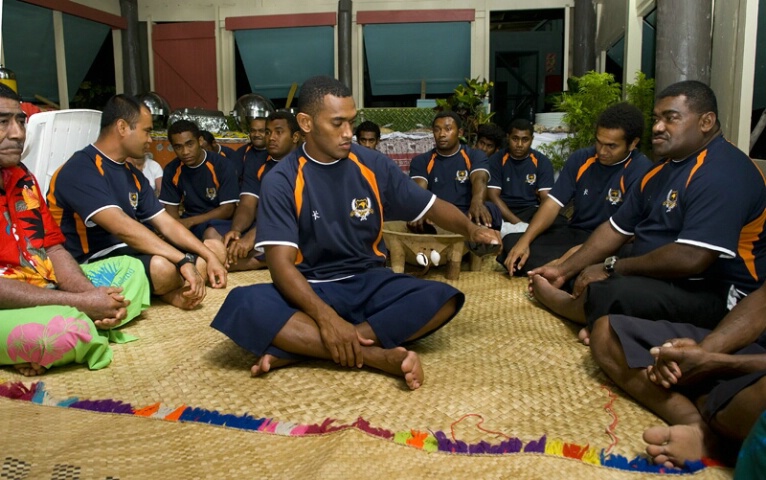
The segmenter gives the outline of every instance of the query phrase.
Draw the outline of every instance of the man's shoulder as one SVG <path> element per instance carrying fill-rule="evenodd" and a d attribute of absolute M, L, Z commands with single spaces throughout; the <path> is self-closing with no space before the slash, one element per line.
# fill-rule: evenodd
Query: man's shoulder
<path fill-rule="evenodd" d="M 591 146 L 579 149 L 574 152 L 567 158 L 566 163 L 568 163 L 571 161 L 579 163 L 583 163 L 591 158 L 595 158 L 596 154 L 595 147 Z"/>
<path fill-rule="evenodd" d="M 178 169 L 181 164 L 181 160 L 176 157 L 175 158 L 168 162 L 163 169 L 163 173 L 166 174 L 170 174 L 167 176 L 172 176 L 173 173 Z"/>
<path fill-rule="evenodd" d="M 419 154 L 412 158 L 412 163 L 419 162 L 426 162 L 430 160 L 430 158 L 436 154 L 436 150 L 435 149 L 431 149 L 431 150 Z"/>
<path fill-rule="evenodd" d="M 639 150 L 633 150 L 632 157 L 630 163 L 625 168 L 632 169 L 639 169 L 648 170 L 655 163 Z"/>
<path fill-rule="evenodd" d="M 465 151 L 469 158 L 473 162 L 477 162 L 487 161 L 487 157 L 486 153 L 482 150 L 463 145 L 465 146 L 460 147 Z"/>
<path fill-rule="evenodd" d="M 542 152 L 536 149 L 530 149 L 529 153 L 530 157 L 534 156 L 538 161 L 538 162 L 551 163 L 551 161 L 549 157 Z"/>

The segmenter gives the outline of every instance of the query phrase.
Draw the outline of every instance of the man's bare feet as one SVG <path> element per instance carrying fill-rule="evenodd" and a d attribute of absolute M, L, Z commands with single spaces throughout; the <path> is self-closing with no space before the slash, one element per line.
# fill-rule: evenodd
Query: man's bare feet
<path fill-rule="evenodd" d="M 424 372 L 418 355 L 414 351 L 409 351 L 402 347 L 398 347 L 391 349 L 383 349 L 379 347 L 367 347 L 364 350 L 366 364 L 372 367 L 397 376 L 403 376 L 408 387 L 412 390 L 420 388 L 424 381 Z"/>
<path fill-rule="evenodd" d="M 258 361 L 251 368 L 251 376 L 256 377 L 269 372 L 271 369 L 283 367 L 297 362 L 300 360 L 288 359 L 281 359 L 269 354 L 265 354 L 258 359 Z"/>
<path fill-rule="evenodd" d="M 587 328 L 588 327 L 584 327 L 579 331 L 578 336 L 578 338 L 580 342 L 587 346 L 589 346 L 590 340 L 590 333 Z"/>
<path fill-rule="evenodd" d="M 46 368 L 34 362 L 29 363 L 17 364 L 13 366 L 19 373 L 27 377 L 38 376 L 44 374 L 47 370 Z"/>
<path fill-rule="evenodd" d="M 699 460 L 703 457 L 710 457 L 712 453 L 712 448 L 710 444 L 713 434 L 706 425 L 702 424 L 659 426 L 651 427 L 644 432 L 643 439 L 648 444 L 646 451 L 655 464 L 660 464 L 670 468 L 675 467 L 683 467 L 686 461 Z"/>
<path fill-rule="evenodd" d="M 165 302 L 179 308 L 186 310 L 191 310 L 197 307 L 201 303 L 202 299 L 196 298 L 190 298 L 183 295 L 189 289 L 188 284 L 183 287 L 162 295 L 159 297 Z"/>
<path fill-rule="evenodd" d="M 531 292 L 536 300 L 555 313 L 561 316 L 581 324 L 585 324 L 584 312 L 582 304 L 584 297 L 575 298 L 570 294 L 565 291 L 555 287 L 544 277 L 540 275 L 533 275 L 530 279 Z"/>

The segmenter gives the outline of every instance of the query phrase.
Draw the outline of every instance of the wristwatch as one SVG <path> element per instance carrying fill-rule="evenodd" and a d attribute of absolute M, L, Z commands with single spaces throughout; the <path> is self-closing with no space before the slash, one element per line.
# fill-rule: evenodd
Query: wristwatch
<path fill-rule="evenodd" d="M 175 265 L 177 270 L 180 272 L 181 269 L 185 264 L 190 263 L 193 265 L 196 263 L 197 256 L 193 254 L 189 253 L 186 253 L 182 259 L 178 262 Z"/>
<path fill-rule="evenodd" d="M 615 269 L 615 265 L 619 257 L 615 256 L 611 256 L 607 258 L 606 258 L 604 262 L 604 266 L 603 267 L 605 272 L 609 275 L 613 274 Z"/>

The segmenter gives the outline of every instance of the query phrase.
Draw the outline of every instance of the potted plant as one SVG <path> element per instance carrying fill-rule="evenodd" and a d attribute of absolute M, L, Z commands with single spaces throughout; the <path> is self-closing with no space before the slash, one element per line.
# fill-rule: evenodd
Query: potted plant
<path fill-rule="evenodd" d="M 445 99 L 436 99 L 436 110 L 442 111 L 449 110 L 453 111 L 461 117 L 463 123 L 464 139 L 465 143 L 474 144 L 476 133 L 479 125 L 489 122 L 494 115 L 494 112 L 489 112 L 486 104 L 490 91 L 493 87 L 494 83 L 478 77 L 474 79 L 465 79 L 465 84 L 460 85 L 454 89 L 454 93 L 449 97 Z"/>

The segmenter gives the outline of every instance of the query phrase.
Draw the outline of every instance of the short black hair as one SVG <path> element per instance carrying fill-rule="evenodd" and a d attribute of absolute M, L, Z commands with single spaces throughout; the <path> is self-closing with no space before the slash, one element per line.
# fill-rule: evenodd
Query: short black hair
<path fill-rule="evenodd" d="M 454 121 L 458 129 L 462 129 L 462 120 L 458 114 L 451 110 L 447 110 L 438 112 L 432 122 L 432 128 L 434 127 L 437 120 L 443 118 L 452 118 Z"/>
<path fill-rule="evenodd" d="M 317 114 L 321 106 L 326 95 L 330 95 L 341 98 L 350 97 L 352 96 L 350 89 L 338 80 L 328 76 L 317 76 L 307 79 L 302 85 L 297 103 L 298 112 L 307 114 L 313 117 Z"/>
<path fill-rule="evenodd" d="M 702 82 L 694 80 L 687 80 L 672 84 L 660 92 L 657 96 L 657 100 L 669 97 L 675 97 L 683 95 L 687 98 L 687 104 L 690 110 L 697 114 L 702 114 L 712 112 L 718 117 L 716 94 L 709 86 Z"/>
<path fill-rule="evenodd" d="M 208 144 L 212 145 L 215 141 L 214 135 L 210 132 L 206 130 L 200 130 L 200 132 L 199 136 L 201 136 Z"/>
<path fill-rule="evenodd" d="M 624 138 L 627 144 L 631 143 L 636 139 L 642 139 L 645 124 L 643 113 L 635 106 L 626 102 L 621 102 L 610 106 L 603 111 L 598 117 L 596 125 L 597 128 L 616 129 L 622 129 L 624 133 Z"/>
<path fill-rule="evenodd" d="M 0 82 L 0 98 L 5 98 L 17 101 L 17 102 L 21 102 L 22 100 L 19 94 L 12 89 L 8 86 Z"/>
<path fill-rule="evenodd" d="M 296 118 L 292 113 L 285 111 L 277 111 L 266 118 L 267 125 L 274 120 L 286 120 L 291 133 L 292 134 L 300 132 L 300 128 Z"/>
<path fill-rule="evenodd" d="M 512 120 L 508 126 L 507 130 L 507 134 L 511 134 L 514 129 L 522 131 L 528 131 L 530 134 L 534 134 L 534 128 L 532 123 L 528 119 L 522 118 L 517 118 Z"/>
<path fill-rule="evenodd" d="M 361 132 L 370 132 L 374 133 L 376 139 L 380 141 L 381 135 L 380 127 L 374 122 L 368 120 L 363 122 L 358 125 L 355 131 L 355 135 L 358 139 Z"/>
<path fill-rule="evenodd" d="M 134 96 L 123 94 L 119 94 L 111 97 L 106 103 L 103 109 L 102 113 L 100 126 L 102 130 L 111 126 L 121 119 L 128 123 L 131 129 L 135 128 L 140 116 L 142 108 L 149 111 L 148 107 Z"/>
<path fill-rule="evenodd" d="M 190 132 L 193 138 L 197 139 L 201 136 L 201 132 L 197 124 L 189 120 L 182 119 L 177 121 L 170 125 L 168 129 L 167 134 L 168 140 L 170 140 L 171 136 L 185 132 Z"/>
<path fill-rule="evenodd" d="M 504 145 L 505 135 L 503 131 L 497 124 L 491 123 L 482 124 L 478 126 L 477 133 L 477 141 L 482 138 L 485 138 L 493 142 L 497 148 L 501 148 Z"/>

